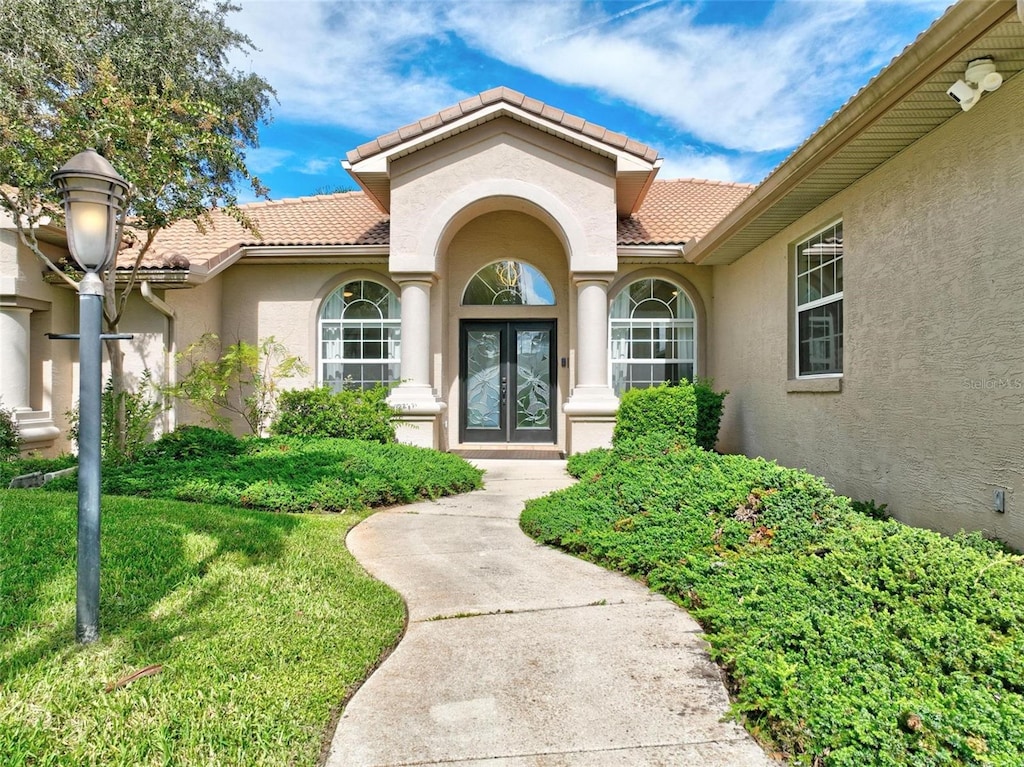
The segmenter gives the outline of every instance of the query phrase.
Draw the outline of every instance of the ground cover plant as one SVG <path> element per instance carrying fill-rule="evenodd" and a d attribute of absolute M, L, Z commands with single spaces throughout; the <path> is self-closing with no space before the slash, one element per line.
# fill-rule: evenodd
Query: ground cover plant
<path fill-rule="evenodd" d="M 757 459 L 714 454 L 695 447 L 639 449 L 634 445 L 572 457 L 569 466 L 581 483 L 529 504 L 521 519 L 524 530 L 534 538 L 635 576 L 684 605 L 703 625 L 714 656 L 730 674 L 735 710 L 757 736 L 799 765 L 858 767 L 869 765 L 1024 765 L 1024 560 L 975 535 L 950 538 L 858 512 L 817 477 Z"/>
<path fill-rule="evenodd" d="M 224 504 L 246 508 L 291 512 L 322 511 L 335 512 L 405 503 L 480 488 L 482 473 L 460 457 L 400 444 L 382 444 L 356 440 L 285 437 L 239 440 L 226 433 L 202 427 L 184 427 L 145 447 L 131 464 L 104 466 L 103 487 L 104 495 L 123 495 Z M 78 479 L 72 475 L 48 483 L 46 490 L 73 491 Z M 12 464 L 8 472 L 19 471 L 18 464 Z M 37 470 L 42 467 L 39 461 L 32 466 Z"/>
<path fill-rule="evenodd" d="M 289 515 L 240 510 L 206 504 L 104 497 L 100 642 L 83 647 L 74 643 L 76 495 L 3 489 L 0 493 L 0 760 L 5 765 L 69 766 L 154 765 L 279 765 L 316 763 L 331 715 L 403 631 L 404 608 L 398 595 L 366 575 L 344 548 L 344 535 L 366 512 L 337 515 Z"/>

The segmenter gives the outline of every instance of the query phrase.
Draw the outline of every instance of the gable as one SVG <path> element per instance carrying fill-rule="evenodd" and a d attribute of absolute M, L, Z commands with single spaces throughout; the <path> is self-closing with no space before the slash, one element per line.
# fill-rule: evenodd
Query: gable
<path fill-rule="evenodd" d="M 616 208 L 620 216 L 628 215 L 636 210 L 662 162 L 656 151 L 619 133 L 604 128 L 506 88 L 493 89 L 384 135 L 349 152 L 344 167 L 383 212 L 391 212 L 391 163 L 492 121 L 502 119 L 514 121 L 532 130 L 613 161 L 616 184 Z"/>

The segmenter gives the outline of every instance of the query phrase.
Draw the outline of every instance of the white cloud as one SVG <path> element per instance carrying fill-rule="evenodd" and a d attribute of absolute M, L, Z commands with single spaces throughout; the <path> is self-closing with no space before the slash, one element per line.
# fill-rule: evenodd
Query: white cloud
<path fill-rule="evenodd" d="M 230 24 L 248 34 L 262 51 L 234 64 L 263 74 L 279 92 L 278 117 L 295 121 L 342 126 L 372 138 L 493 85 L 495 62 L 631 106 L 698 143 L 735 151 L 761 152 L 793 147 L 820 125 L 839 101 L 849 97 L 905 44 L 907 14 L 938 15 L 945 0 L 865 0 L 778 2 L 758 25 L 704 23 L 701 15 L 715 0 L 695 4 L 681 0 L 636 0 L 631 4 L 604 4 L 581 0 L 494 0 L 487 2 L 289 2 L 285 0 L 245 0 Z M 456 58 L 464 44 L 469 58 Z"/>
<path fill-rule="evenodd" d="M 467 96 L 447 81 L 417 67 L 418 58 L 428 56 L 433 49 L 444 44 L 443 31 L 437 23 L 433 6 L 427 3 L 387 4 L 364 2 L 325 3 L 276 0 L 248 1 L 230 18 L 232 26 L 247 34 L 261 50 L 244 61 L 233 61 L 236 67 L 254 70 L 268 79 L 278 92 L 280 104 L 275 110 L 277 116 L 309 122 L 340 125 L 372 135 L 388 131 Z"/>
<path fill-rule="evenodd" d="M 246 152 L 246 166 L 250 172 L 258 175 L 272 172 L 282 166 L 293 156 L 294 152 L 288 149 L 268 147 L 249 148 Z"/>
<path fill-rule="evenodd" d="M 738 150 L 765 151 L 795 145 L 823 120 L 820 104 L 834 104 L 836 92 L 848 95 L 891 56 L 895 42 L 886 29 L 885 14 L 864 0 L 839 2 L 791 2 L 776 4 L 764 23 L 757 27 L 697 24 L 700 7 L 676 2 L 657 5 L 645 2 L 607 18 L 600 6 L 582 2 L 503 4 L 501 25 L 493 24 L 493 4 L 459 4 L 447 16 L 453 29 L 469 43 L 496 58 L 565 85 L 591 88 L 662 118 L 704 141 Z"/>
<path fill-rule="evenodd" d="M 665 161 L 658 175 L 659 179 L 691 178 L 741 182 L 758 182 L 764 174 L 750 168 L 750 164 L 741 159 L 721 154 L 707 154 L 687 148 L 663 151 Z"/>
<path fill-rule="evenodd" d="M 339 158 L 332 158 L 312 157 L 306 159 L 302 164 L 295 168 L 296 172 L 306 175 L 322 175 L 332 168 L 339 165 Z"/>

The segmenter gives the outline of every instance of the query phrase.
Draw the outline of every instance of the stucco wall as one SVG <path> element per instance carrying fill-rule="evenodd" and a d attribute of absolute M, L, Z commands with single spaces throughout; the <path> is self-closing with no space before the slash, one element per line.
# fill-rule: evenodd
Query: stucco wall
<path fill-rule="evenodd" d="M 615 270 L 616 243 L 614 161 L 507 118 L 499 118 L 391 163 L 391 267 L 393 271 L 433 271 L 435 258 L 447 245 L 447 240 L 469 220 L 458 218 L 461 211 L 479 201 L 497 197 L 530 200 L 535 207 L 534 213 L 548 216 L 548 223 L 567 246 L 573 270 Z M 480 209 L 470 212 L 469 219 L 487 211 Z M 497 207 L 507 209 L 509 205 L 502 201 Z"/>
<path fill-rule="evenodd" d="M 965 528 L 985 531 L 1024 548 L 1024 313 L 1024 226 L 1024 78 L 1017 77 L 966 114 L 962 112 L 886 164 L 732 265 L 715 267 L 710 350 L 710 370 L 719 386 L 730 390 L 719 448 L 769 457 L 826 476 L 841 493 L 886 504 L 900 520 L 949 532 Z M 789 248 L 808 234 L 840 217 L 844 223 L 844 370 L 840 393 L 787 393 L 790 365 Z M 993 489 L 1007 489 L 1006 514 L 993 512 Z"/>
<path fill-rule="evenodd" d="M 216 332 L 223 344 L 242 340 L 255 344 L 271 336 L 284 345 L 290 354 L 298 355 L 309 368 L 308 373 L 282 382 L 283 388 L 303 388 L 317 384 L 317 320 L 320 303 L 331 291 L 349 279 L 376 278 L 390 285 L 384 265 L 348 264 L 258 264 L 242 262 L 232 266 L 208 284 L 192 290 L 174 292 L 168 299 L 178 313 L 176 344 L 180 352 L 206 332 Z M 178 417 L 180 422 L 198 422 L 200 416 L 183 407 Z M 244 431 L 244 425 L 240 420 L 235 423 L 236 430 Z M 179 376 L 187 372 L 179 367 Z"/>
<path fill-rule="evenodd" d="M 74 374 L 77 363 L 77 344 L 69 341 L 52 341 L 46 337 L 46 333 L 72 333 L 77 331 L 78 297 L 73 290 L 46 283 L 43 278 L 44 267 L 41 261 L 21 243 L 10 219 L 0 216 L 0 304 L 20 308 L 28 322 L 27 402 L 2 402 L 5 407 L 28 407 L 41 414 L 49 413 L 55 426 L 64 433 L 67 427 L 65 412 L 74 406 L 77 395 L 77 379 Z M 26 446 L 52 455 L 69 449 L 72 445 L 61 435 L 55 442 L 33 443 Z M 24 368 L 20 365 L 15 366 L 10 359 L 0 360 L 0 375 L 21 377 Z M 58 260 L 67 253 L 44 243 L 40 246 L 51 259 Z M 5 349 L 4 355 L 14 353 Z"/>

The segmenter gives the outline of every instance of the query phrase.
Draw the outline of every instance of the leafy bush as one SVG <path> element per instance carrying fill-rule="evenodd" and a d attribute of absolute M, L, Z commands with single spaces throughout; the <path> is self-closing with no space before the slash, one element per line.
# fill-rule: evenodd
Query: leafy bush
<path fill-rule="evenodd" d="M 697 406 L 693 387 L 688 381 L 682 381 L 677 385 L 662 384 L 655 387 L 628 390 L 622 395 L 613 436 L 613 445 L 620 448 L 630 445 L 636 446 L 643 442 L 646 447 L 657 450 L 693 446 L 696 432 Z"/>
<path fill-rule="evenodd" d="M 150 459 L 187 460 L 217 455 L 226 455 L 231 456 L 240 454 L 244 449 L 243 443 L 231 434 L 222 431 L 196 425 L 185 425 L 165 435 L 148 447 L 145 455 Z"/>
<path fill-rule="evenodd" d="M 173 396 L 187 401 L 205 415 L 209 423 L 221 429 L 228 429 L 231 421 L 227 413 L 240 417 L 254 435 L 261 435 L 274 409 L 281 381 L 305 373 L 308 368 L 299 357 L 288 354 L 287 348 L 272 336 L 263 339 L 256 345 L 239 340 L 224 347 L 216 334 L 207 333 L 176 356 L 179 364 L 188 365 L 188 371 L 177 384 L 166 391 Z"/>
<path fill-rule="evenodd" d="M 713 388 L 713 381 L 709 379 L 697 379 L 693 385 L 697 411 L 696 420 L 696 433 L 695 440 L 697 445 L 706 450 L 714 450 L 718 437 L 723 410 L 724 400 L 729 391 L 716 392 Z"/>
<path fill-rule="evenodd" d="M 761 460 L 691 449 L 665 453 L 606 451 L 575 460 L 583 480 L 573 487 L 528 504 L 521 525 L 531 536 L 642 579 L 687 607 L 702 624 L 715 656 L 731 676 L 736 712 L 746 717 L 749 727 L 802 766 L 847 767 L 866 765 L 1024 765 L 1024 557 L 1009 554 L 977 535 L 953 538 L 856 513 L 819 478 Z"/>
<path fill-rule="evenodd" d="M 136 391 L 126 388 L 116 391 L 113 378 L 107 379 L 101 395 L 101 457 L 105 463 L 125 463 L 134 460 L 151 438 L 154 420 L 167 408 L 152 381 L 151 371 L 145 370 Z M 79 412 L 77 407 L 67 412 L 70 425 L 69 436 L 77 443 L 79 435 Z M 120 409 L 122 417 L 117 417 Z"/>
<path fill-rule="evenodd" d="M 14 460 L 20 455 L 21 445 L 21 439 L 13 411 L 0 406 L 0 462 Z"/>
<path fill-rule="evenodd" d="M 336 392 L 327 387 L 282 392 L 278 400 L 278 411 L 271 429 L 273 434 L 283 436 L 325 437 L 355 439 L 384 443 L 395 442 L 395 428 L 392 420 L 395 412 L 386 401 L 389 391 L 386 387 L 379 385 L 369 389 L 346 389 Z"/>
<path fill-rule="evenodd" d="M 876 505 L 875 501 L 872 499 L 867 501 L 859 501 L 855 500 L 851 501 L 851 507 L 857 512 L 865 515 L 874 519 L 882 520 L 889 519 L 890 515 L 887 509 L 887 504 Z"/>

